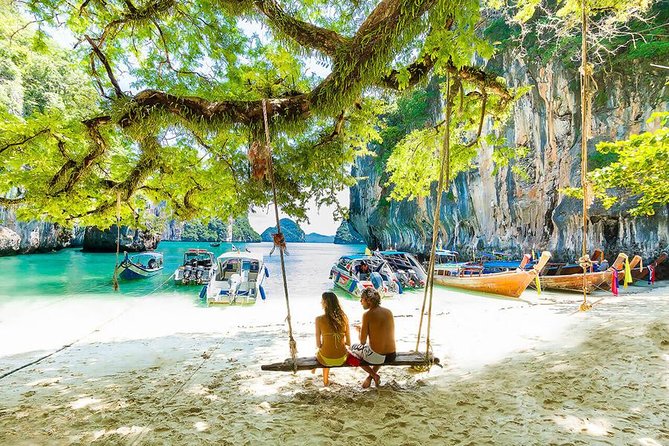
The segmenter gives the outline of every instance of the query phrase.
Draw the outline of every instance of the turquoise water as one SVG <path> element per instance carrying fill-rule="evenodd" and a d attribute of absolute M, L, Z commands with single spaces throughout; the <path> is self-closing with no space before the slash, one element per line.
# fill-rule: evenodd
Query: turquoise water
<path fill-rule="evenodd" d="M 164 270 L 154 277 L 131 281 L 120 281 L 120 290 L 116 293 L 111 286 L 116 258 L 116 253 L 83 253 L 80 248 L 65 249 L 54 253 L 22 255 L 0 258 L 0 299 L 47 298 L 83 295 L 105 297 L 139 297 L 154 294 L 177 294 L 197 300 L 201 286 L 176 286 L 170 277 L 182 261 L 184 251 L 190 248 L 210 249 L 216 256 L 231 249 L 232 243 L 223 243 L 218 247 L 212 247 L 206 242 L 161 242 L 156 251 L 164 255 Z M 286 269 L 291 297 L 311 296 L 333 286 L 328 277 L 331 266 L 342 255 L 363 252 L 366 246 L 305 243 L 288 244 L 289 255 L 285 256 Z M 234 243 L 241 249 L 247 248 L 252 252 L 263 254 L 270 273 L 270 278 L 265 286 L 269 298 L 284 298 L 279 255 L 277 250 L 270 258 L 271 243 Z M 347 295 L 338 292 L 342 297 Z"/>

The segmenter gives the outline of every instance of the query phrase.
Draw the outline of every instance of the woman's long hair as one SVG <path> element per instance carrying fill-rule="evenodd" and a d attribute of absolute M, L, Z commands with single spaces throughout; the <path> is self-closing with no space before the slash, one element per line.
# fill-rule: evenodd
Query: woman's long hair
<path fill-rule="evenodd" d="M 345 326 L 349 323 L 346 315 L 341 308 L 337 296 L 332 292 L 324 292 L 322 295 L 322 299 L 325 304 L 324 308 L 325 316 L 335 333 L 340 333 L 345 332 Z"/>

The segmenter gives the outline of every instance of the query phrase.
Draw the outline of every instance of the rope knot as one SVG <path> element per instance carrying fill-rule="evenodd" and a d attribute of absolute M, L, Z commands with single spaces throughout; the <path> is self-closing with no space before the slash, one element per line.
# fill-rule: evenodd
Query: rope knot
<path fill-rule="evenodd" d="M 277 247 L 284 253 L 288 255 L 285 237 L 284 236 L 282 232 L 278 232 L 272 235 L 273 239 L 273 243 L 274 245 L 272 249 L 269 254 L 271 256 L 274 252 Z"/>
<path fill-rule="evenodd" d="M 593 265 L 593 263 L 588 254 L 585 255 L 579 258 L 578 263 L 581 267 L 582 268 L 586 270 L 591 270 Z"/>

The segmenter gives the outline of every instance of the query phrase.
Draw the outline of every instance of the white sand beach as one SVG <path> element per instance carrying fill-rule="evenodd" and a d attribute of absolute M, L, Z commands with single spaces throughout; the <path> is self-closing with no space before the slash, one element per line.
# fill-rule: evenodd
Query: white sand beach
<path fill-rule="evenodd" d="M 578 313 L 579 295 L 525 292 L 520 300 L 484 298 L 435 287 L 432 327 L 433 350 L 445 367 L 417 374 L 404 367 L 381 368 L 382 382 L 380 388 L 361 389 L 362 369 L 332 369 L 330 387 L 324 387 L 319 374 L 262 372 L 259 365 L 284 360 L 289 354 L 283 295 L 251 307 L 202 308 L 182 296 L 163 294 L 131 299 L 57 298 L 28 304 L 6 303 L 0 308 L 0 375 L 71 344 L 66 348 L 0 380 L 0 444 L 5 445 L 192 445 L 253 445 L 257 444 L 320 445 L 377 443 L 391 445 L 460 444 L 560 444 L 669 445 L 669 287 L 658 284 L 653 288 L 631 287 L 616 297 L 600 292 L 589 299 L 598 302 L 590 312 Z M 415 292 L 383 302 L 396 316 L 399 350 L 414 349 L 422 294 Z M 293 326 L 300 356 L 314 355 L 313 321 L 320 310 L 319 295 L 293 309 Z M 342 302 L 352 321 L 360 318 L 361 308 L 353 299 Z"/>

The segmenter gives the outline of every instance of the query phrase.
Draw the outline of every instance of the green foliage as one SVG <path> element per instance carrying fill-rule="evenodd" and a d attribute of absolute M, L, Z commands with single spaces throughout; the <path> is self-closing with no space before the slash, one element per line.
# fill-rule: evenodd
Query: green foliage
<path fill-rule="evenodd" d="M 19 199 L 14 203 L 20 218 L 46 218 L 64 225 L 81 224 L 111 225 L 120 211 L 122 223 L 135 225 L 149 215 L 144 211 L 150 203 L 162 203 L 177 219 L 207 221 L 212 217 L 226 219 L 248 213 L 249 207 L 268 204 L 272 198 L 268 177 L 253 177 L 247 153 L 254 142 L 265 142 L 261 115 L 251 102 L 271 97 L 270 109 L 286 98 L 304 98 L 290 109 L 275 113 L 269 123 L 278 204 L 291 216 L 304 220 L 307 203 L 333 204 L 340 189 L 355 182 L 348 172 L 356 156 L 378 154 L 378 166 L 387 166 L 394 198 L 425 195 L 436 176 L 435 160 L 444 129 L 427 118 L 434 110 L 430 92 L 403 95 L 399 101 L 374 89 L 392 71 L 401 90 L 407 88 L 413 72 L 403 67 L 413 60 L 436 60 L 433 72 L 439 76 L 495 55 L 491 39 L 507 40 L 518 32 L 516 27 L 505 28 L 499 23 L 484 36 L 479 27 L 489 8 L 502 6 L 500 0 L 437 0 L 433 2 L 398 0 L 391 5 L 402 13 L 387 21 L 394 11 L 383 11 L 367 22 L 369 13 L 387 4 L 374 1 L 338 2 L 307 0 L 278 6 L 272 2 L 233 1 L 115 0 L 82 2 L 24 0 L 21 7 L 40 26 L 28 26 L 4 0 L 0 0 L 0 118 L 0 194 Z M 477 150 L 479 122 L 485 96 L 486 113 L 496 126 L 503 121 L 508 102 L 487 89 L 496 79 L 486 78 L 485 82 L 464 82 L 451 129 L 451 175 L 470 167 Z M 59 49 L 43 31 L 63 26 L 82 42 L 72 53 Z M 330 40 L 300 21 L 324 27 L 352 46 L 331 51 L 317 48 Z M 305 60 L 310 55 L 334 68 L 325 80 L 311 73 Z M 157 90 L 180 101 L 140 106 L 138 97 L 158 101 L 150 90 Z M 518 2 L 521 19 L 531 16 L 536 0 Z M 89 35 L 104 57 L 93 55 L 85 37 Z M 568 16 L 575 1 L 565 0 L 560 6 Z M 120 80 L 116 86 L 106 71 L 114 72 Z M 94 125 L 86 119 L 107 117 Z M 195 233 L 215 230 L 206 225 Z"/>
<path fill-rule="evenodd" d="M 490 21 L 484 31 L 484 35 L 498 50 L 502 50 L 512 45 L 514 40 L 520 35 L 520 28 L 517 24 L 509 23 L 504 18 L 495 18 Z"/>
<path fill-rule="evenodd" d="M 500 167 L 507 167 L 511 161 L 521 159 L 525 157 L 529 154 L 529 148 L 525 146 L 509 147 L 504 146 L 505 140 L 502 138 L 495 137 L 492 135 L 488 135 L 493 137 L 486 142 L 496 148 L 491 156 L 495 166 L 493 170 L 493 175 L 497 175 Z M 529 177 L 526 171 L 518 164 L 514 164 L 511 168 L 514 174 L 524 180 L 528 180 Z"/>
<path fill-rule="evenodd" d="M 471 169 L 482 142 L 496 147 L 495 164 L 499 164 L 504 160 L 508 164 L 508 158 L 525 156 L 522 148 L 516 149 L 498 150 L 506 144 L 503 138 L 495 137 L 494 133 L 508 118 L 509 109 L 500 105 L 500 97 L 486 93 L 485 110 L 490 132 L 482 139 L 479 134 L 484 101 L 476 86 L 463 83 L 462 91 L 455 93 L 450 130 L 450 152 L 448 177 L 452 181 L 458 173 Z M 439 179 L 440 165 L 440 158 L 446 127 L 442 122 L 434 126 L 413 129 L 406 127 L 410 132 L 395 144 L 386 164 L 386 169 L 389 175 L 387 185 L 393 187 L 389 197 L 396 200 L 409 199 L 429 196 L 433 183 Z M 525 94 L 528 89 L 522 89 L 515 92 L 519 95 Z M 514 173 L 523 174 L 516 167 Z M 491 111 L 495 112 L 494 116 L 488 116 Z"/>
<path fill-rule="evenodd" d="M 226 240 L 227 227 L 219 220 L 212 220 L 207 223 L 201 222 L 190 222 L 185 224 L 183 230 L 181 239 L 184 241 L 222 241 Z"/>
<path fill-rule="evenodd" d="M 621 199 L 610 192 L 617 190 L 625 192 L 624 197 L 631 197 L 636 203 L 630 211 L 631 215 L 653 215 L 656 206 L 669 203 L 669 112 L 654 114 L 648 122 L 659 121 L 659 127 L 655 130 L 633 135 L 627 140 L 599 143 L 596 148 L 601 154 L 614 156 L 617 160 L 606 166 L 592 171 L 588 174 L 596 196 L 602 200 L 605 206 L 609 207 Z"/>
<path fill-rule="evenodd" d="M 261 240 L 260 234 L 257 233 L 250 225 L 248 218 L 244 216 L 237 219 L 233 222 L 232 241 L 260 242 Z"/>

